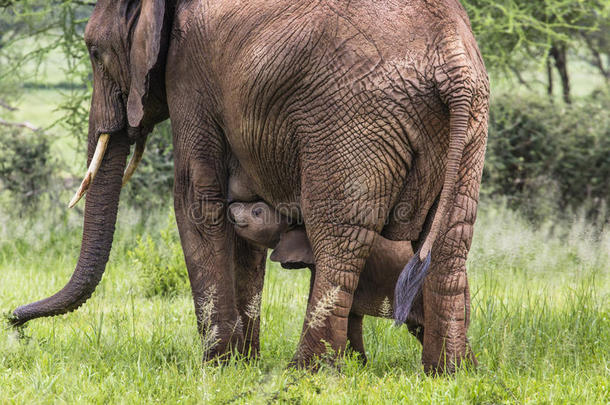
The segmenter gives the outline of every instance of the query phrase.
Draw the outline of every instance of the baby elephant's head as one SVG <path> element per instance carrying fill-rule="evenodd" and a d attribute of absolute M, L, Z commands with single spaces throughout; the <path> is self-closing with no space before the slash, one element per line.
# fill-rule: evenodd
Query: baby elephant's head
<path fill-rule="evenodd" d="M 286 217 L 282 216 L 271 207 L 264 202 L 245 203 L 241 202 L 236 202 L 229 205 L 230 219 L 233 221 L 236 233 L 241 237 L 254 244 L 269 248 L 274 248 L 279 241 L 280 235 L 288 229 L 290 225 Z"/>

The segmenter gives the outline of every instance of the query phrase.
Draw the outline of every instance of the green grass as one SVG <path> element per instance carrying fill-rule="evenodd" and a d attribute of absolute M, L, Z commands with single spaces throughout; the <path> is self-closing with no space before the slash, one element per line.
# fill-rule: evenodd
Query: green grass
<path fill-rule="evenodd" d="M 481 365 L 476 371 L 460 370 L 454 377 L 428 378 L 420 367 L 421 346 L 404 328 L 395 328 L 390 321 L 366 317 L 364 332 L 370 362 L 364 367 L 354 358 L 341 359 L 339 368 L 325 367 L 317 374 L 285 370 L 297 344 L 306 305 L 308 271 L 286 271 L 270 265 L 263 294 L 261 359 L 251 363 L 235 358 L 226 366 L 200 364 L 202 355 L 191 300 L 186 292 L 170 298 L 145 298 L 140 277 L 127 253 L 136 247 L 136 234 L 148 233 L 155 240 L 168 221 L 166 213 L 158 213 L 143 224 L 132 210 L 121 210 L 116 240 L 107 272 L 94 297 L 77 312 L 61 317 L 32 321 L 21 338 L 6 328 L 0 332 L 0 402 L 7 403 L 176 403 L 402 403 L 607 403 L 610 398 L 610 323 L 608 307 L 610 232 L 593 235 L 583 220 L 570 225 L 543 224 L 537 230 L 501 205 L 489 205 L 482 208 L 469 261 L 473 314 L 469 336 Z M 70 276 L 78 251 L 80 232 L 78 214 L 70 213 L 60 225 L 51 226 L 49 219 L 31 219 L 29 224 L 10 224 L 7 214 L 0 219 L 0 308 L 5 311 L 58 290 Z"/>

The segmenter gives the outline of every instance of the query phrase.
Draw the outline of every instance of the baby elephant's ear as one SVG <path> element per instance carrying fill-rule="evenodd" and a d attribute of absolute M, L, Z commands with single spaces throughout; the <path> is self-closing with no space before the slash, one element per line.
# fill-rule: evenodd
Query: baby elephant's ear
<path fill-rule="evenodd" d="M 144 110 L 153 85 L 163 87 L 163 83 L 151 83 L 151 72 L 155 69 L 161 68 L 164 64 L 166 44 L 165 45 L 164 25 L 166 8 L 164 0 L 142 0 L 139 18 L 134 31 L 130 55 L 130 70 L 131 82 L 127 105 L 128 122 L 131 127 L 140 127 L 144 114 Z"/>
<path fill-rule="evenodd" d="M 308 239 L 304 228 L 297 228 L 281 234 L 280 240 L 270 257 L 271 262 L 272 261 L 281 263 L 283 268 L 292 269 L 305 268 L 314 266 L 314 259 L 312 249 Z"/>

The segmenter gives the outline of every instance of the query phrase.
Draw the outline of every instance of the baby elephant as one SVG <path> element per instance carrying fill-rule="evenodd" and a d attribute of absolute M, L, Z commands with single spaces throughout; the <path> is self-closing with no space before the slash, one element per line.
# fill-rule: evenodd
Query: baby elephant
<path fill-rule="evenodd" d="M 363 315 L 391 318 L 393 313 L 394 291 L 396 283 L 400 274 L 413 255 L 411 241 L 393 241 L 377 235 L 368 259 L 359 280 L 348 321 L 348 337 L 351 348 L 357 352 L 366 360 L 362 332 Z M 270 260 L 281 263 L 283 268 L 292 269 L 307 268 L 311 269 L 310 292 L 313 285 L 315 274 L 314 256 L 304 227 L 291 224 L 288 220 L 263 201 L 248 203 L 236 202 L 229 205 L 229 212 L 234 222 L 236 234 L 254 244 L 273 249 Z"/>

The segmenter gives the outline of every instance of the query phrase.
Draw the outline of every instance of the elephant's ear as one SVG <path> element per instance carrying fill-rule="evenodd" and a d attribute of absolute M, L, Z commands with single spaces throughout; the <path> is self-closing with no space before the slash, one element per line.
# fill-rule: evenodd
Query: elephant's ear
<path fill-rule="evenodd" d="M 314 266 L 314 259 L 313 252 L 304 228 L 297 228 L 281 234 L 280 241 L 274 249 L 269 259 L 274 262 L 280 262 L 283 268 L 290 269 L 296 269 Z"/>
<path fill-rule="evenodd" d="M 133 34 L 130 57 L 131 82 L 127 105 L 128 122 L 131 127 L 139 127 L 144 116 L 144 109 L 151 90 L 151 73 L 161 62 L 162 45 L 165 15 L 165 0 L 142 0 L 141 5 L 140 16 Z"/>

